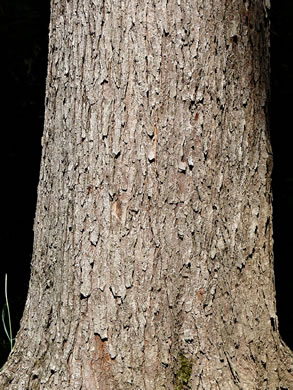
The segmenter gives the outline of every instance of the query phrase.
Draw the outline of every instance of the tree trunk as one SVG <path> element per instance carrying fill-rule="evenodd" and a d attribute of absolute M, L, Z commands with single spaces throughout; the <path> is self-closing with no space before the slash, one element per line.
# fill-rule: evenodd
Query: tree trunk
<path fill-rule="evenodd" d="M 35 236 L 30 285 L 26 306 L 14 349 L 1 375 L 0 387 L 4 389 L 54 390 L 109 390 L 218 389 L 269 390 L 293 388 L 292 354 L 280 339 L 276 314 L 274 278 L 273 272 L 271 182 L 272 157 L 267 124 L 267 112 L 269 76 L 269 23 L 265 1 L 216 0 L 108 1 L 52 0 L 45 126 L 37 208 L 34 228 Z"/>

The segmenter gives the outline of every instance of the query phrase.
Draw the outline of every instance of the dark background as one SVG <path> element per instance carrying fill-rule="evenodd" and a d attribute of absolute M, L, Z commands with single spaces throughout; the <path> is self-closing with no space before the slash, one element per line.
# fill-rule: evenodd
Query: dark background
<path fill-rule="evenodd" d="M 49 14 L 49 0 L 0 0 L 0 34 L 1 54 L 0 67 L 2 108 L 1 119 L 1 170 L 3 218 L 1 224 L 0 313 L 5 305 L 4 278 L 8 274 L 8 298 L 12 317 L 13 335 L 17 332 L 25 301 L 28 287 L 33 238 L 33 226 L 41 151 L 41 140 L 44 117 L 44 101 L 47 60 Z M 293 14 L 293 0 L 273 1 L 271 12 L 272 27 L 271 32 L 272 101 L 271 106 L 271 133 L 274 155 L 273 189 L 274 199 L 274 232 L 275 270 L 277 294 L 277 306 L 281 336 L 293 350 L 293 325 L 292 300 L 293 296 L 292 257 L 293 185 L 292 160 L 292 128 L 291 124 L 293 84 L 292 62 L 293 44 L 292 22 Z M 9 344 L 0 319 L 0 368 L 5 361 L 9 352 Z"/>

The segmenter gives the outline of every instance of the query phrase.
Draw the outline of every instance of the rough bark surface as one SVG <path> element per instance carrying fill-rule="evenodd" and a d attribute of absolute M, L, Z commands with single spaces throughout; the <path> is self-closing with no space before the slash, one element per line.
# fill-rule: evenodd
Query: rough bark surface
<path fill-rule="evenodd" d="M 50 43 L 43 150 L 35 225 L 35 237 L 29 293 L 15 347 L 0 377 L 0 387 L 9 390 L 76 390 L 152 390 L 215 389 L 272 390 L 293 388 L 292 369 L 292 354 L 280 340 L 276 313 L 273 269 L 271 183 L 272 158 L 267 125 L 269 43 L 267 10 L 263 2 L 250 0 L 102 1 L 53 0 L 51 6 Z"/>

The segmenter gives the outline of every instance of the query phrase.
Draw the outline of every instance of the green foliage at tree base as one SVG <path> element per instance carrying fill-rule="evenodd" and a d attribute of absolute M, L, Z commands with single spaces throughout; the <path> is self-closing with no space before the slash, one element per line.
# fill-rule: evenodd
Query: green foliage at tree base
<path fill-rule="evenodd" d="M 186 390 L 191 389 L 190 385 L 187 383 L 189 382 L 192 371 L 192 367 L 193 363 L 191 359 L 189 359 L 184 355 L 181 352 L 178 357 L 179 367 L 178 371 L 175 375 L 175 390 Z"/>

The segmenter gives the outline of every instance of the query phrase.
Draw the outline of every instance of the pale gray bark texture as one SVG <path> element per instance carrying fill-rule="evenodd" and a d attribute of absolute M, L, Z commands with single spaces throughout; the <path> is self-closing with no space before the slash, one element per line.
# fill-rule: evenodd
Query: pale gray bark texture
<path fill-rule="evenodd" d="M 267 125 L 269 62 L 269 23 L 265 1 L 247 0 L 142 0 L 123 1 L 117 0 L 53 0 L 51 6 L 50 43 L 43 150 L 35 225 L 35 238 L 29 294 L 15 347 L 1 375 L 0 388 L 10 390 L 147 390 L 222 389 L 262 390 L 293 389 L 292 354 L 280 339 L 276 314 L 273 268 L 271 184 L 272 157 Z"/>

